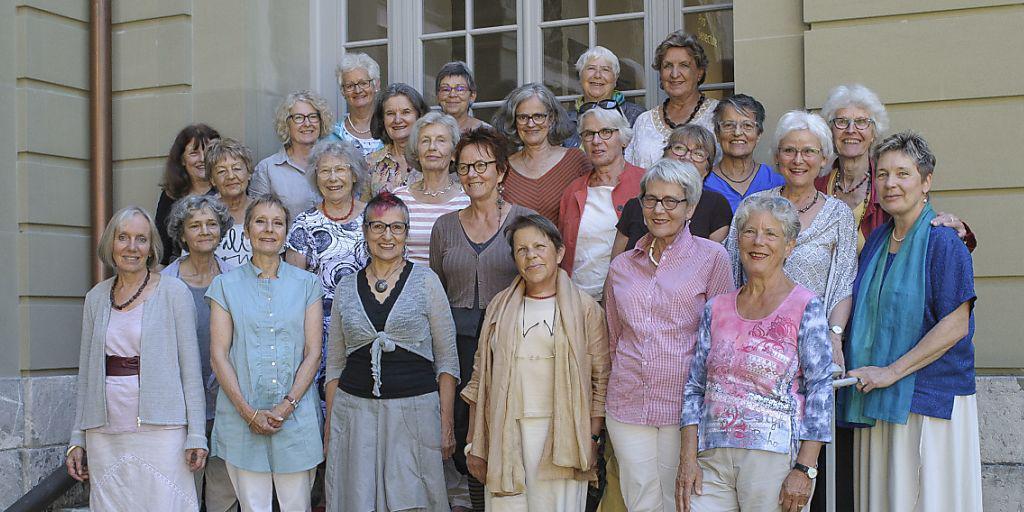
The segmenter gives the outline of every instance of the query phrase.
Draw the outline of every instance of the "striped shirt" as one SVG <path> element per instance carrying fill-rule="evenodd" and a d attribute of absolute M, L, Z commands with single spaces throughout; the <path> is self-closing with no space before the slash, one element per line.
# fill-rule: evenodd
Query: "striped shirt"
<path fill-rule="evenodd" d="M 408 259 L 416 263 L 429 264 L 429 257 L 431 232 L 435 222 L 439 217 L 447 213 L 460 210 L 470 205 L 470 198 L 460 189 L 456 195 L 444 203 L 432 204 L 419 201 L 412 194 L 408 186 L 403 186 L 394 190 L 394 195 L 401 199 L 408 207 L 410 224 L 406 240 Z"/>
<path fill-rule="evenodd" d="M 504 182 L 504 189 L 503 196 L 506 201 L 531 209 L 549 219 L 557 226 L 559 219 L 559 207 L 562 194 L 571 182 L 578 177 L 591 171 L 592 166 L 584 153 L 577 148 L 568 149 L 560 161 L 540 177 L 535 179 L 524 176 L 512 168 L 508 172 Z"/>

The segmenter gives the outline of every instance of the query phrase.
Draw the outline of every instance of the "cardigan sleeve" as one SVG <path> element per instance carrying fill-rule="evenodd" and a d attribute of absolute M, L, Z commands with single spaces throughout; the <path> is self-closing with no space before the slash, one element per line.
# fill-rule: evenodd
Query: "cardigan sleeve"
<path fill-rule="evenodd" d="M 85 434 L 81 427 L 81 423 L 84 416 L 85 402 L 85 394 L 89 387 L 86 383 L 89 379 L 89 356 L 95 324 L 95 317 L 97 313 L 92 305 L 91 294 L 87 294 L 84 305 L 80 346 L 79 370 L 77 384 L 75 420 L 71 434 L 69 444 L 86 448 L 86 439 Z"/>
<path fill-rule="evenodd" d="M 443 286 L 448 287 L 448 282 L 444 273 L 443 263 L 444 251 L 451 243 L 450 237 L 447 236 L 449 229 L 447 218 L 451 213 L 440 216 L 433 226 L 430 234 L 429 251 L 429 266 L 438 277 Z M 458 215 L 457 211 L 453 214 Z"/>
<path fill-rule="evenodd" d="M 712 303 L 710 299 L 705 305 L 698 328 L 697 342 L 688 378 L 684 388 L 682 413 L 680 421 L 680 428 L 691 425 L 699 425 L 704 413 L 704 398 L 706 385 L 707 367 L 707 360 L 711 344 Z"/>
<path fill-rule="evenodd" d="M 174 326 L 181 383 L 185 400 L 187 431 L 185 449 L 208 449 L 205 433 L 206 408 L 203 381 L 196 329 L 196 309 L 191 296 L 182 282 L 181 285 L 168 289 L 169 299 L 173 313 L 172 321 Z M 168 277 L 163 279 L 178 279 Z"/>
<path fill-rule="evenodd" d="M 453 376 L 458 383 L 460 379 L 460 370 L 456 345 L 456 332 L 454 322 L 445 292 L 438 277 L 432 272 L 428 270 L 424 273 L 423 283 L 427 300 L 428 318 L 433 354 L 433 363 L 436 377 L 440 377 L 441 373 L 447 373 Z"/>
<path fill-rule="evenodd" d="M 587 302 L 586 315 L 586 324 L 588 344 L 588 353 L 591 358 L 591 383 L 592 391 L 590 407 L 590 417 L 605 417 L 606 393 L 610 370 L 608 335 L 602 308 L 595 302 Z"/>
<path fill-rule="evenodd" d="M 831 373 L 832 354 L 831 343 L 828 337 L 826 313 L 822 303 L 816 296 L 808 302 L 802 317 L 797 340 L 799 361 L 802 376 L 805 399 L 800 431 L 796 433 L 799 439 L 826 442 L 831 442 L 831 425 L 833 406 L 833 393 Z"/>
<path fill-rule="evenodd" d="M 826 290 L 826 316 L 830 315 L 835 306 L 840 302 L 852 295 L 853 282 L 857 272 L 857 229 L 852 213 L 843 203 L 839 208 L 838 217 L 835 228 L 837 231 L 836 242 L 833 252 L 830 268 L 836 271 L 834 286 L 832 290 Z"/>
<path fill-rule="evenodd" d="M 346 333 L 343 327 L 346 313 L 354 305 L 346 303 L 342 300 L 335 300 L 332 304 L 331 321 L 328 328 L 327 351 L 327 359 L 325 363 L 325 381 L 338 380 L 346 365 L 347 357 L 347 348 Z M 349 280 L 344 278 L 338 283 L 338 287 L 349 286 Z M 350 286 L 356 286 L 353 281 Z M 360 306 L 356 303 L 355 307 Z M 336 298 L 340 297 L 339 293 Z"/>

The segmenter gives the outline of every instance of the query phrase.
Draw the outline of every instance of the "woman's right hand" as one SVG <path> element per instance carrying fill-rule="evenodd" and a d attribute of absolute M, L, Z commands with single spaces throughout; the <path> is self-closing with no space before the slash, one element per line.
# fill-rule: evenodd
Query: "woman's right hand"
<path fill-rule="evenodd" d="M 88 469 L 84 462 L 85 449 L 80 447 L 71 451 L 67 456 L 66 465 L 68 473 L 71 477 L 80 482 L 83 482 L 89 478 L 89 474 Z"/>
<path fill-rule="evenodd" d="M 688 458 L 680 461 L 679 467 L 677 473 L 675 497 L 677 510 L 681 512 L 689 512 L 691 508 L 690 505 L 690 499 L 691 495 L 702 495 L 702 470 L 695 458 Z"/>
<path fill-rule="evenodd" d="M 470 454 L 466 456 L 467 466 L 470 473 L 476 480 L 482 483 L 486 482 L 487 468 L 487 461 L 475 455 Z"/>

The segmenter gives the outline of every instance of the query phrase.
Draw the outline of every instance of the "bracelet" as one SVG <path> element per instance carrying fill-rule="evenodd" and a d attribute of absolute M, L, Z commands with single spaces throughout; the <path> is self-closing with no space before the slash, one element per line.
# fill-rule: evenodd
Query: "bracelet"
<path fill-rule="evenodd" d="M 259 411 L 259 409 L 255 409 L 254 413 L 250 419 L 247 423 L 247 426 L 251 426 L 257 415 Z"/>
<path fill-rule="evenodd" d="M 466 457 L 468 457 L 472 449 L 472 447 L 473 443 L 471 441 L 469 444 L 468 442 L 464 448 L 464 453 Z"/>
<path fill-rule="evenodd" d="M 296 399 L 292 398 L 290 395 L 286 395 L 282 398 L 293 407 L 293 411 L 295 408 L 296 410 L 299 403 Z"/>
<path fill-rule="evenodd" d="M 66 458 L 69 457 L 72 452 L 77 449 L 83 449 L 81 446 L 77 445 L 72 445 L 67 449 L 66 454 Z"/>

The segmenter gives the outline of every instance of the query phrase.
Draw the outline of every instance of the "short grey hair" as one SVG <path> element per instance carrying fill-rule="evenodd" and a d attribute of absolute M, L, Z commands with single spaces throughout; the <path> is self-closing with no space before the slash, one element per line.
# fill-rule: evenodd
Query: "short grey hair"
<path fill-rule="evenodd" d="M 837 111 L 844 108 L 859 107 L 868 111 L 874 123 L 876 137 L 885 132 L 889 127 L 889 117 L 886 109 L 877 94 L 862 84 L 844 84 L 836 87 L 830 91 L 829 95 L 822 108 L 821 116 L 829 122 L 833 120 Z"/>
<path fill-rule="evenodd" d="M 375 60 L 365 53 L 347 53 L 342 56 L 340 64 L 336 67 L 336 77 L 338 82 L 339 88 L 343 87 L 343 74 L 362 69 L 366 71 L 370 78 L 379 86 L 380 78 L 380 66 Z"/>
<path fill-rule="evenodd" d="M 279 196 L 273 193 L 267 193 L 253 198 L 245 210 L 244 219 L 244 228 L 247 230 L 253 218 L 255 209 L 260 206 L 267 205 L 277 206 L 284 211 L 286 220 L 285 225 L 287 230 L 290 226 L 292 218 L 290 211 Z"/>
<path fill-rule="evenodd" d="M 640 197 L 646 195 L 649 184 L 655 181 L 678 185 L 683 189 L 686 201 L 689 205 L 694 206 L 698 203 L 702 194 L 703 178 L 695 166 L 691 163 L 663 157 L 647 169 L 640 181 Z"/>
<path fill-rule="evenodd" d="M 666 145 L 663 149 L 663 157 L 670 150 L 672 146 L 678 143 L 684 143 L 692 141 L 697 143 L 709 154 L 705 163 L 710 171 L 710 169 L 717 156 L 716 140 L 714 134 L 704 127 L 693 123 L 678 126 L 671 132 Z"/>
<path fill-rule="evenodd" d="M 185 225 L 194 213 L 206 210 L 210 211 L 218 221 L 220 232 L 219 244 L 233 224 L 234 220 L 225 204 L 214 196 L 204 195 L 192 195 L 175 202 L 168 217 L 167 224 L 167 231 L 170 238 L 179 244 L 182 248 L 191 252 L 184 239 Z"/>
<path fill-rule="evenodd" d="M 633 137 L 634 132 L 627 119 L 618 110 L 614 109 L 610 110 L 601 108 L 593 108 L 585 112 L 579 117 L 577 127 L 580 134 L 582 136 L 584 121 L 588 118 L 593 117 L 604 126 L 610 127 L 618 130 L 623 145 L 629 145 Z"/>
<path fill-rule="evenodd" d="M 115 212 L 107 224 L 97 247 L 97 255 L 103 263 L 112 269 L 117 269 L 113 257 L 113 243 L 116 234 L 129 219 L 137 215 L 144 217 L 149 226 L 150 253 L 146 261 L 146 266 L 153 271 L 162 259 L 164 248 L 155 222 L 152 215 L 145 209 L 137 206 L 127 206 Z"/>
<path fill-rule="evenodd" d="M 761 194 L 750 196 L 742 201 L 736 212 L 734 225 L 738 231 L 742 231 L 752 215 L 757 212 L 767 212 L 783 226 L 783 234 L 787 241 L 795 241 L 799 235 L 801 224 L 796 209 L 790 201 L 780 196 L 774 196 Z"/>
<path fill-rule="evenodd" d="M 414 123 L 411 129 L 409 138 L 405 148 L 405 156 L 411 167 L 421 171 L 421 168 L 418 152 L 419 148 L 418 141 L 421 131 L 428 126 L 433 125 L 440 125 L 448 129 L 453 153 L 453 159 L 450 165 L 449 173 L 454 170 L 454 151 L 460 139 L 461 131 L 456 120 L 451 116 L 445 113 L 432 110 L 421 117 Z"/>
<path fill-rule="evenodd" d="M 786 113 L 781 117 L 775 131 L 773 143 L 773 152 L 777 157 L 781 140 L 792 131 L 808 130 L 817 138 L 823 158 L 822 167 L 819 171 L 819 175 L 824 175 L 830 171 L 830 165 L 834 156 L 834 149 L 831 130 L 822 117 L 817 114 L 799 110 L 794 110 Z"/>
<path fill-rule="evenodd" d="M 923 180 L 933 173 L 936 163 L 936 158 L 925 139 L 918 133 L 908 130 L 889 136 L 875 147 L 873 154 L 875 162 L 885 153 L 892 152 L 901 152 L 914 162 Z"/>
<path fill-rule="evenodd" d="M 724 109 L 730 107 L 740 114 L 754 118 L 759 134 L 763 133 L 764 123 L 766 115 L 765 107 L 757 99 L 745 94 L 734 94 L 727 98 L 721 100 L 714 110 L 713 117 L 714 130 L 717 134 L 721 131 L 718 125 L 721 121 L 724 114 Z"/>
<path fill-rule="evenodd" d="M 529 98 L 537 97 L 545 107 L 549 116 L 549 127 L 548 140 L 551 145 L 556 146 L 560 145 L 573 134 L 573 129 L 565 110 L 552 92 L 544 85 L 535 82 L 523 85 L 515 89 L 506 96 L 491 122 L 492 126 L 500 133 L 504 135 L 517 147 L 521 147 L 523 143 L 518 133 L 515 117 L 518 105 Z"/>
<path fill-rule="evenodd" d="M 309 167 L 307 172 L 312 188 L 322 195 L 324 194 L 319 188 L 317 167 L 322 159 L 326 156 L 332 156 L 343 160 L 351 167 L 352 177 L 352 191 L 353 197 L 360 197 L 362 190 L 369 181 L 369 167 L 363 155 L 362 151 L 351 142 L 346 140 L 333 140 L 325 139 L 317 142 L 311 151 L 308 161 Z"/>
<path fill-rule="evenodd" d="M 582 54 L 575 63 L 576 70 L 581 77 L 584 69 L 588 65 L 590 61 L 598 58 L 606 60 L 611 64 L 614 75 L 618 77 L 621 69 L 619 60 L 615 54 L 608 49 L 602 46 L 594 46 Z"/>
<path fill-rule="evenodd" d="M 279 139 L 286 148 L 292 144 L 288 127 L 288 118 L 291 109 L 299 102 L 304 102 L 310 105 L 319 114 L 320 118 L 318 138 L 322 138 L 332 131 L 334 124 L 334 114 L 326 99 L 308 90 L 300 90 L 288 94 L 280 103 L 277 108 L 274 121 L 275 131 Z"/>

